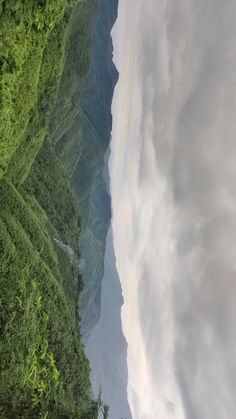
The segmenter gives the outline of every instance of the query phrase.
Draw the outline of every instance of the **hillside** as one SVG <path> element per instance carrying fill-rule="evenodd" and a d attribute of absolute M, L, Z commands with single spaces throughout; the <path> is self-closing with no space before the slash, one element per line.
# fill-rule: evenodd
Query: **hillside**
<path fill-rule="evenodd" d="M 57 133 L 52 129 L 54 118 L 61 77 L 67 70 L 68 60 L 76 64 L 76 83 L 82 84 L 89 69 L 89 52 L 91 40 L 91 21 L 95 11 L 94 0 L 69 1 L 53 0 L 4 1 L 0 0 L 0 29 L 1 33 L 0 64 L 0 256 L 0 361 L 1 376 L 0 383 L 0 418 L 97 418 L 100 401 L 92 399 L 89 377 L 90 368 L 80 336 L 80 327 L 78 315 L 82 279 L 79 272 L 79 241 L 81 225 L 81 212 L 70 181 L 71 168 L 66 166 L 56 146 Z M 63 97 L 66 107 L 70 105 L 66 89 Z M 73 85 L 68 74 L 68 82 L 71 90 Z M 73 41 L 76 48 L 71 48 Z M 72 159 L 69 166 L 74 164 Z"/>
<path fill-rule="evenodd" d="M 112 125 L 111 104 L 115 85 L 118 79 L 118 73 L 113 63 L 113 49 L 111 35 L 111 30 L 117 17 L 118 0 L 98 0 L 97 9 L 92 21 L 91 32 L 91 48 L 89 56 L 83 46 L 79 49 L 77 41 L 80 37 L 81 25 L 77 25 L 77 18 L 73 21 L 71 34 L 69 38 L 65 64 L 58 91 L 57 98 L 49 128 L 50 141 L 54 144 L 57 155 L 61 162 L 65 171 L 70 178 L 79 204 L 82 217 L 82 222 L 80 244 L 84 283 L 85 285 L 81 300 L 80 315 L 82 319 L 82 332 L 85 339 L 90 334 L 100 317 L 101 297 L 101 283 L 104 272 L 104 258 L 106 237 L 111 217 L 111 211 L 110 196 L 103 175 L 106 164 L 105 158 L 110 142 Z M 82 81 L 78 74 L 78 68 L 71 53 L 76 48 L 85 62 L 90 62 L 88 75 Z"/>
<path fill-rule="evenodd" d="M 83 151 L 81 162 L 75 172 L 72 180 L 77 192 L 81 173 L 90 174 L 90 182 L 89 193 L 80 195 L 80 205 L 85 223 L 82 227 L 81 242 L 81 254 L 86 263 L 83 273 L 86 285 L 81 301 L 82 331 L 84 336 L 88 336 L 100 317 L 101 297 L 101 283 L 104 273 L 104 259 L 106 238 L 111 218 L 111 204 L 109 190 L 106 183 L 105 174 L 111 136 L 112 123 L 111 106 L 114 89 L 118 79 L 118 73 L 113 62 L 113 47 L 111 35 L 111 31 L 117 17 L 118 0 L 100 0 L 97 14 L 93 22 L 92 35 L 91 64 L 89 73 L 83 86 L 81 99 L 83 114 Z M 94 255 L 93 261 L 90 256 Z"/>

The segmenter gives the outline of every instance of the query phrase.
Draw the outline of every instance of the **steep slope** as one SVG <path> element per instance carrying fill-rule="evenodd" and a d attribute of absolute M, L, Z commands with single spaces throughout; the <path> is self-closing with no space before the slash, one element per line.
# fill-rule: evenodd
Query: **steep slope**
<path fill-rule="evenodd" d="M 80 336 L 82 331 L 84 339 L 88 337 L 99 319 L 101 306 L 101 284 L 104 274 L 104 258 L 106 238 L 111 219 L 111 209 L 107 170 L 112 123 L 111 102 L 118 74 L 112 61 L 112 42 L 110 33 L 117 16 L 118 0 L 82 0 L 65 2 L 61 0 L 0 1 L 1 33 L 2 44 L 0 60 L 0 122 L 0 283 L 1 289 L 0 310 L 0 356 L 1 360 L 0 399 L 0 417 L 97 419 L 100 401 L 92 399 L 89 377 L 89 366 Z M 117 388 L 116 400 L 129 412 L 126 402 L 126 344 L 120 333 L 114 358 L 109 356 L 107 381 Z M 116 303 L 112 324 L 120 331 L 121 288 L 111 280 L 115 276 L 111 271 L 110 294 Z M 107 343 L 113 345 L 111 329 L 105 324 Z M 115 378 L 122 367 L 125 373 Z M 83 319 L 80 327 L 78 312 Z M 83 282 L 84 290 L 79 302 Z M 114 397 L 112 404 L 117 407 Z M 109 394 L 106 386 L 105 394 Z"/>
<path fill-rule="evenodd" d="M 118 73 L 112 61 L 113 53 L 112 39 L 110 33 L 117 16 L 118 0 L 100 0 L 98 12 L 93 22 L 91 61 L 91 68 L 82 92 L 81 97 L 83 120 L 83 130 L 82 155 L 78 167 L 73 176 L 72 180 L 79 197 L 81 210 L 84 218 L 80 243 L 82 256 L 85 261 L 85 268 L 83 272 L 85 283 L 85 290 L 81 298 L 82 330 L 84 336 L 88 335 L 100 317 L 101 293 L 101 283 L 104 272 L 104 258 L 106 237 L 111 217 L 111 209 L 110 198 L 103 175 L 105 162 L 104 157 L 110 142 L 112 125 L 111 104 L 115 85 L 118 79 Z M 78 181 L 82 173 L 87 175 L 90 186 L 88 193 L 84 193 L 80 190 Z M 91 255 L 95 256 L 91 260 Z"/>
<path fill-rule="evenodd" d="M 90 56 L 87 48 L 78 46 L 80 37 L 80 27 L 85 28 L 84 24 L 78 25 L 79 16 L 73 20 L 71 33 L 68 40 L 68 45 L 64 69 L 60 83 L 56 103 L 50 124 L 49 137 L 67 174 L 71 179 L 76 196 L 79 202 L 82 221 L 80 248 L 83 269 L 84 289 L 81 300 L 80 313 L 82 320 L 82 332 L 85 339 L 98 321 L 100 315 L 101 297 L 101 283 L 104 271 L 104 257 L 106 237 L 111 216 L 110 197 L 103 177 L 104 163 L 104 157 L 110 142 L 112 124 L 111 105 L 114 87 L 118 79 L 118 74 L 112 60 L 113 52 L 112 40 L 110 32 L 117 17 L 118 0 L 99 0 L 96 5 L 96 13 L 92 23 L 91 48 Z M 89 71 L 86 78 L 78 76 L 78 65 L 69 51 L 77 48 L 77 55 L 83 58 L 83 62 L 90 61 Z M 86 75 L 86 67 L 83 76 Z"/>
<path fill-rule="evenodd" d="M 90 23 L 94 8 L 94 1 L 65 2 L 61 0 L 15 1 L 0 0 L 1 39 L 0 66 L 0 122 L 0 285 L 1 289 L 0 310 L 0 418 L 65 418 L 96 419 L 98 415 L 98 401 L 92 399 L 89 377 L 89 366 L 80 336 L 78 313 L 79 298 L 82 282 L 78 269 L 79 239 L 81 220 L 77 202 L 67 176 L 47 133 L 58 85 L 64 65 L 64 54 L 75 18 L 80 26 L 80 39 L 85 51 L 85 57 L 76 57 L 77 50 L 70 52 L 78 64 L 78 73 L 82 80 L 88 68 L 89 43 Z"/>

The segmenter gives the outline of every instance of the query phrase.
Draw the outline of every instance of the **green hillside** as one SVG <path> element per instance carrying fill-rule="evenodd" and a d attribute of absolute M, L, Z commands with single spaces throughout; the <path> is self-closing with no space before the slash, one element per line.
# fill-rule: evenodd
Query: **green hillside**
<path fill-rule="evenodd" d="M 60 106 L 54 107 L 59 90 L 61 74 L 64 68 L 65 54 L 71 54 L 71 62 L 77 60 L 77 77 L 82 81 L 89 69 L 89 56 L 90 24 L 95 9 L 94 0 L 69 1 L 59 0 L 0 0 L 0 295 L 0 418 L 74 418 L 97 419 L 100 400 L 92 400 L 89 376 L 89 366 L 80 337 L 80 329 L 78 316 L 79 298 L 82 287 L 82 280 L 78 270 L 80 218 L 78 205 L 70 185 L 70 177 L 75 163 L 73 159 L 75 146 L 73 142 L 63 147 L 63 166 L 61 162 L 55 123 L 60 116 Z M 60 91 L 61 110 L 68 106 L 68 118 L 70 118 L 70 106 L 67 102 L 66 89 L 63 96 Z M 74 49 L 66 50 L 69 40 L 79 42 Z M 73 85 L 68 73 L 68 89 L 73 89 Z M 49 121 L 53 134 L 48 135 Z"/>

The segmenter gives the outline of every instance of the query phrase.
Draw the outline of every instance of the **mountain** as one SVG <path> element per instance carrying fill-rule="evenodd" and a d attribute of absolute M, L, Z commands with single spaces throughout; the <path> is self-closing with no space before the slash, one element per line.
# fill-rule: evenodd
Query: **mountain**
<path fill-rule="evenodd" d="M 81 46 L 81 27 L 85 30 L 84 17 L 75 12 L 66 50 L 65 64 L 60 83 L 53 115 L 50 122 L 49 137 L 54 147 L 68 177 L 69 177 L 79 204 L 82 221 L 80 240 L 80 247 L 81 271 L 83 275 L 84 286 L 80 306 L 81 328 L 84 339 L 88 337 L 99 319 L 101 304 L 101 283 L 104 273 L 104 263 L 105 243 L 111 217 L 111 207 L 110 196 L 104 176 L 111 137 L 112 122 L 111 107 L 114 88 L 118 78 L 118 73 L 113 62 L 113 49 L 111 31 L 117 17 L 118 1 L 114 0 L 90 0 L 90 10 L 94 5 L 96 11 L 92 21 L 88 39 L 83 35 L 84 42 Z"/>
<path fill-rule="evenodd" d="M 91 373 L 91 379 L 94 392 L 96 395 L 101 384 L 104 398 L 110 407 L 110 419 L 125 418 L 130 419 L 132 418 L 127 398 L 127 382 L 128 378 L 127 365 L 127 343 L 122 332 L 121 315 L 121 308 L 123 304 L 122 292 L 119 277 L 116 268 L 116 261 L 113 246 L 111 229 L 110 228 L 107 238 L 105 256 L 105 271 L 102 283 L 102 294 L 101 315 L 97 324 L 86 343 L 86 353 L 89 359 L 92 368 Z"/>
<path fill-rule="evenodd" d="M 85 263 L 83 273 L 85 288 L 81 301 L 82 332 L 86 338 L 100 317 L 101 296 L 101 283 L 104 272 L 104 258 L 106 237 L 111 217 L 111 208 L 110 197 L 103 174 L 105 163 L 104 158 L 110 143 L 112 124 L 111 106 L 114 88 L 118 78 L 118 73 L 113 63 L 113 48 L 111 36 L 111 30 L 117 17 L 118 0 L 100 0 L 97 4 L 97 12 L 92 24 L 92 33 L 91 64 L 89 73 L 84 83 L 80 97 L 82 112 L 82 138 L 80 146 L 81 150 L 81 157 L 72 178 L 73 184 L 79 198 L 80 208 L 83 218 L 82 234 L 80 244 L 81 256 Z M 82 176 L 86 179 L 85 189 L 81 189 L 80 180 Z"/>
<path fill-rule="evenodd" d="M 108 238 L 105 262 L 106 271 L 104 276 L 104 260 L 106 240 L 111 218 L 108 165 L 112 124 L 111 105 L 114 87 L 118 79 L 118 73 L 112 61 L 113 50 L 110 32 L 117 17 L 118 0 L 54 0 L 36 0 L 7 2 L 0 0 L 0 19 L 3 44 L 0 54 L 0 83 L 1 87 L 0 130 L 0 282 L 1 289 L 0 310 L 0 417 L 49 417 L 79 419 L 97 419 L 100 406 L 100 398 L 91 398 L 90 371 L 89 362 L 84 352 L 84 341 L 91 339 L 97 346 L 99 352 L 90 354 L 93 361 L 93 382 L 104 384 L 104 396 L 111 405 L 111 412 L 121 412 L 130 418 L 126 392 L 127 384 L 127 346 L 122 331 L 120 314 L 123 301 L 110 234 Z M 101 294 L 103 277 L 103 305 L 101 313 Z M 109 314 L 109 323 L 104 316 L 104 311 Z"/>
<path fill-rule="evenodd" d="M 23 2 L 19 0 L 9 1 L 0 0 L 0 22 L 2 46 L 0 50 L 0 88 L 1 92 L 0 121 L 0 352 L 0 418 L 44 418 L 97 419 L 101 400 L 91 398 L 90 367 L 84 352 L 78 313 L 82 281 L 78 264 L 81 217 L 78 202 L 71 183 L 71 172 L 79 154 L 79 141 L 64 143 L 64 153 L 60 154 L 58 147 L 65 132 L 70 129 L 71 116 L 79 112 L 79 106 L 74 107 L 73 94 L 75 86 L 81 85 L 88 72 L 91 40 L 91 21 L 96 9 L 95 0 L 66 1 L 62 0 L 30 0 Z"/>

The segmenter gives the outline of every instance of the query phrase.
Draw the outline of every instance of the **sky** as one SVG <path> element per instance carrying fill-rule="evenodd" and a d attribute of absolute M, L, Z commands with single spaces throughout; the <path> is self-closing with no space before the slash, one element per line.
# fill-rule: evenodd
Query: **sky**
<path fill-rule="evenodd" d="M 114 45 L 114 60 L 120 74 L 113 101 L 112 153 L 110 162 L 112 205 L 113 211 L 112 224 L 117 265 L 125 300 L 122 311 L 122 325 L 128 344 L 128 397 L 134 419 L 234 419 L 236 415 L 235 387 L 236 381 L 236 157 L 236 1 L 230 0 L 120 0 L 118 18 L 112 34 Z"/>

